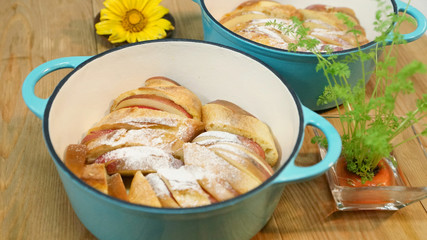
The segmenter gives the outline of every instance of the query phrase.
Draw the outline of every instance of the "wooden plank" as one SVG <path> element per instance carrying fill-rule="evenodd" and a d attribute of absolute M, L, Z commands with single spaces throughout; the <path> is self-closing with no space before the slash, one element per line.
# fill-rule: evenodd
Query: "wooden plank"
<path fill-rule="evenodd" d="M 25 105 L 21 96 L 21 84 L 29 72 L 40 64 L 53 59 L 77 55 L 93 55 L 95 49 L 93 28 L 87 19 L 92 17 L 90 2 L 84 0 L 68 1 L 61 1 L 45 0 L 43 1 L 1 1 L 0 18 L 0 73 L 1 113 L 0 117 L 1 133 L 0 155 L 1 159 L 0 168 L 0 230 L 2 239 L 83 239 L 90 235 L 76 217 L 69 203 L 53 163 L 45 147 L 42 134 L 41 120 L 36 118 Z M 65 70 L 53 73 L 46 77 L 37 85 L 36 92 L 39 97 L 48 97 L 58 82 L 70 70 Z"/>

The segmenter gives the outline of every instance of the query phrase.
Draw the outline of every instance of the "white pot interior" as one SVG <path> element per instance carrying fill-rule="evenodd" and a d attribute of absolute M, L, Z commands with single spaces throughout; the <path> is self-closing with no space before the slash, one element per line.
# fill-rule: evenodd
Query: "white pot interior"
<path fill-rule="evenodd" d="M 107 114 L 113 99 L 123 92 L 142 86 L 146 79 L 153 76 L 166 76 L 176 81 L 197 94 L 204 104 L 217 99 L 224 99 L 235 103 L 250 112 L 269 125 L 278 142 L 278 147 L 281 154 L 280 165 L 288 160 L 297 142 L 301 122 L 296 102 L 289 90 L 275 74 L 262 64 L 247 56 L 219 46 L 199 42 L 183 41 L 160 41 L 129 46 L 94 58 L 71 75 L 56 94 L 52 96 L 53 100 L 48 117 L 48 128 L 50 140 L 57 155 L 62 158 L 67 145 L 80 142 L 88 129 Z"/>
<path fill-rule="evenodd" d="M 315 0 L 273 0 L 282 4 L 287 4 L 295 6 L 297 8 L 304 8 L 310 5 L 317 4 L 322 4 L 337 7 L 346 7 L 350 8 L 355 11 L 356 15 L 360 22 L 361 26 L 363 26 L 366 32 L 368 40 L 373 41 L 378 34 L 378 33 L 374 31 L 374 27 L 375 15 L 378 8 L 378 4 L 377 0 L 321 0 L 323 1 Z M 209 13 L 217 20 L 219 21 L 225 14 L 234 10 L 237 6 L 246 1 L 247 0 L 203 0 Z M 388 5 L 392 6 L 392 1 L 387 1 Z"/>

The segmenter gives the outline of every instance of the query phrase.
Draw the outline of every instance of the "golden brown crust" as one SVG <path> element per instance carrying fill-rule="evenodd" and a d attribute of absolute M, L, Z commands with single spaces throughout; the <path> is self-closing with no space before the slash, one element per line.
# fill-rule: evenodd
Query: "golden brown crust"
<path fill-rule="evenodd" d="M 266 160 L 271 166 L 275 165 L 278 159 L 278 152 L 276 148 L 273 136 L 268 126 L 258 119 L 250 115 L 242 114 L 243 109 L 240 111 L 232 110 L 238 105 L 232 105 L 232 109 L 228 108 L 229 104 L 222 104 L 225 102 L 217 102 L 215 103 L 209 103 L 204 105 L 202 109 L 203 121 L 205 124 L 206 131 L 223 131 L 228 132 L 249 138 L 259 144 L 265 152 Z"/>
<path fill-rule="evenodd" d="M 108 183 L 107 181 L 108 175 L 104 164 L 103 164 L 93 163 L 95 164 L 86 165 L 82 174 L 80 178 L 82 180 L 87 184 L 92 187 L 105 194 L 108 194 Z"/>
<path fill-rule="evenodd" d="M 117 174 L 114 174 L 108 178 L 108 194 L 113 197 L 120 199 L 124 201 L 129 201 L 129 200 L 126 189 L 123 182 L 122 178 L 120 174 L 116 173 Z"/>
<path fill-rule="evenodd" d="M 173 80 L 169 78 L 162 76 L 156 76 L 150 78 L 145 81 L 145 86 L 148 87 L 169 86 L 181 86 L 180 84 Z"/>
<path fill-rule="evenodd" d="M 66 166 L 78 177 L 80 178 L 83 174 L 86 161 L 86 157 L 87 153 L 88 150 L 86 146 L 82 144 L 72 144 L 67 147 L 65 154 L 65 158 L 64 161 Z"/>
<path fill-rule="evenodd" d="M 129 201 L 136 204 L 144 205 L 149 206 L 161 208 L 161 204 L 155 193 L 153 189 L 147 180 L 143 175 L 142 173 L 138 171 L 134 176 L 131 185 L 129 192 Z"/>

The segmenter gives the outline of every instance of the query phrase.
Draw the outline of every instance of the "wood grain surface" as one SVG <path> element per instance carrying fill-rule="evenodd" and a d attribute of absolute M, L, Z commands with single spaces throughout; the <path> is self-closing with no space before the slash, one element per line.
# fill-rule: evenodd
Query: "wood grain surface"
<path fill-rule="evenodd" d="M 94 29 L 94 18 L 102 7 L 102 0 L 20 0 L 0 0 L 0 101 L 0 225 L 0 239 L 96 239 L 93 235 L 85 228 L 73 212 L 53 162 L 44 144 L 41 120 L 28 110 L 21 96 L 21 86 L 26 76 L 37 66 L 47 61 L 67 56 L 89 56 L 97 54 L 114 47 L 103 37 L 97 36 Z M 334 211 L 334 203 L 324 175 L 309 181 L 288 185 L 273 216 L 266 226 L 253 238 L 254 240 L 275 239 L 427 239 L 427 200 L 414 203 L 398 211 L 366 211 L 340 212 Z M 175 18 L 176 24 L 175 38 L 204 39 L 199 5 L 190 0 L 163 0 L 162 4 L 168 8 Z M 426 152 L 420 146 L 427 146 L 426 138 L 421 138 L 399 152 L 404 173 L 410 184 L 414 186 L 427 186 Z M 415 59 L 427 63 L 427 36 L 400 48 L 397 53 L 401 66 Z M 41 97 L 48 98 L 58 82 L 71 70 L 64 69 L 54 72 L 43 78 L 36 86 L 36 94 Z M 311 129 L 307 129 L 304 144 L 298 156 L 298 163 L 302 165 L 314 164 L 320 158 L 317 148 L 308 141 L 312 135 Z M 414 77 L 417 97 L 427 92 L 427 75 L 420 75 Z M 414 107 L 414 97 L 402 96 L 398 102 L 398 114 Z M 404 30 L 410 31 L 411 26 L 403 26 Z M 334 114 L 333 110 L 321 114 Z"/>

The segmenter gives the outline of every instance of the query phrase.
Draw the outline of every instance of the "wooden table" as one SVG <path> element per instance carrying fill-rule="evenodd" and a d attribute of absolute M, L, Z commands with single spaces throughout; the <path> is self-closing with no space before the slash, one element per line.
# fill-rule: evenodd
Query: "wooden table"
<path fill-rule="evenodd" d="M 64 1 L 50 0 L 36 1 L 24 0 L 20 1 L 0 0 L 0 76 L 1 112 L 0 119 L 1 126 L 0 163 L 0 239 L 94 239 L 93 235 L 81 224 L 71 207 L 43 140 L 41 121 L 32 114 L 25 105 L 20 93 L 23 80 L 32 69 L 49 60 L 70 56 L 91 56 L 102 52 L 112 47 L 104 38 L 96 35 L 94 29 L 94 17 L 102 7 L 102 0 L 72 0 Z M 324 175 L 310 181 L 288 185 L 273 216 L 266 226 L 253 239 L 259 240 L 266 239 L 427 239 L 427 200 L 415 203 L 395 212 L 379 211 L 334 212 L 334 204 Z M 162 4 L 170 9 L 176 21 L 175 38 L 203 39 L 203 33 L 199 6 L 190 0 L 164 0 Z M 427 186 L 425 153 L 414 153 L 411 148 L 402 152 L 405 167 L 404 173 L 412 186 Z M 416 59 L 427 63 L 427 37 L 423 35 L 421 39 L 402 47 L 398 54 L 402 65 Z M 36 94 L 41 97 L 48 97 L 56 85 L 70 70 L 60 70 L 45 77 L 36 87 Z M 307 136 L 297 161 L 304 165 L 314 163 L 320 158 L 315 146 L 310 143 Z M 427 75 L 417 75 L 414 79 L 418 96 L 427 91 Z M 399 98 L 398 114 L 412 108 L 414 102 L 412 97 Z M 416 159 L 417 167 L 409 167 Z M 427 146 L 425 139 L 421 139 L 423 146 Z"/>

